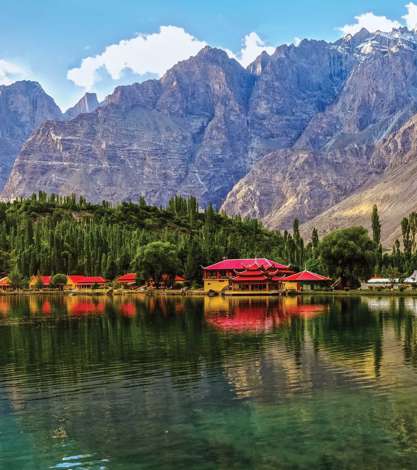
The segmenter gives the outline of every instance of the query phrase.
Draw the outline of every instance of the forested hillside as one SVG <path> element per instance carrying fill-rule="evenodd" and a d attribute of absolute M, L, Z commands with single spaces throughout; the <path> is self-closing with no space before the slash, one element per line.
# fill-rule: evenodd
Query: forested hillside
<path fill-rule="evenodd" d="M 201 276 L 200 267 L 227 257 L 268 257 L 285 262 L 302 264 L 311 247 L 306 250 L 296 228 L 295 237 L 285 233 L 266 230 L 257 220 L 243 220 L 239 217 L 228 217 L 217 212 L 210 205 L 204 211 L 199 208 L 195 198 L 186 199 L 179 197 L 173 198 L 165 209 L 147 205 L 143 199 L 136 203 L 123 203 L 113 206 L 108 203 L 92 204 L 82 198 L 57 196 L 40 193 L 30 198 L 0 203 L 0 271 L 5 272 L 16 271 L 26 277 L 32 274 L 79 273 L 90 275 L 101 274 L 112 280 L 116 275 L 130 271 L 139 272 L 138 259 L 141 248 L 154 241 L 168 242 L 174 246 L 177 261 L 177 273 L 184 274 L 189 280 L 198 280 Z"/>

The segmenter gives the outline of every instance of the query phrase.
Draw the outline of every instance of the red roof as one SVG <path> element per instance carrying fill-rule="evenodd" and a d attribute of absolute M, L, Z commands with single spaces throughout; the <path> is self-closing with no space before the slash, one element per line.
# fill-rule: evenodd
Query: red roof
<path fill-rule="evenodd" d="M 253 264 L 249 266 L 248 265 L 246 270 L 235 273 L 237 274 L 232 279 L 233 282 L 265 282 L 275 280 L 274 275 L 280 271 L 276 269 L 272 271 L 261 268 L 256 264 Z"/>
<path fill-rule="evenodd" d="M 136 273 L 129 273 L 122 275 L 117 278 L 117 282 L 122 283 L 135 283 L 136 281 Z"/>
<path fill-rule="evenodd" d="M 232 281 L 237 282 L 255 282 L 253 281 L 265 282 L 269 280 L 269 278 L 265 273 L 264 271 L 260 270 L 247 270 L 236 274 L 236 276 L 232 278 Z"/>
<path fill-rule="evenodd" d="M 330 281 L 330 278 L 308 271 L 303 271 L 286 277 L 281 279 L 281 280 L 285 281 L 306 282 L 312 281 L 316 282 L 323 281 Z"/>
<path fill-rule="evenodd" d="M 7 276 L 0 279 L 0 285 L 5 286 L 10 286 L 11 284 L 9 279 Z"/>
<path fill-rule="evenodd" d="M 42 275 L 40 276 L 36 276 L 41 279 L 42 284 L 45 286 L 49 286 L 51 282 L 52 278 L 52 276 L 50 275 Z"/>
<path fill-rule="evenodd" d="M 255 264 L 258 268 L 261 267 L 264 269 L 268 269 L 273 268 L 280 270 L 288 270 L 288 266 L 283 265 L 272 260 L 264 258 L 253 258 L 249 259 L 228 259 L 220 261 L 202 269 L 211 271 L 224 270 L 243 270 Z"/>
<path fill-rule="evenodd" d="M 117 282 L 122 283 L 135 283 L 136 281 L 136 277 L 137 277 L 136 273 L 129 273 L 122 275 L 117 278 Z M 176 275 L 174 279 L 175 282 L 184 282 L 185 278 L 184 277 L 180 275 Z M 163 274 L 161 278 L 167 280 L 169 276 L 167 274 Z"/>
<path fill-rule="evenodd" d="M 73 283 L 78 284 L 82 284 L 86 285 L 86 284 L 90 285 L 99 284 L 103 284 L 107 282 L 103 277 L 99 276 L 93 276 L 73 275 L 69 275 L 67 276 Z"/>

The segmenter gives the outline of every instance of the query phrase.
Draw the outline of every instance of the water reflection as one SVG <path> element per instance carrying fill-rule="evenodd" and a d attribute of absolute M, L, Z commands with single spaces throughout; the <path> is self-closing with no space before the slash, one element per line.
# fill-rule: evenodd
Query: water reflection
<path fill-rule="evenodd" d="M 105 297 L 37 296 L 1 296 L 0 304 L 0 468 L 122 468 L 225 468 L 380 468 L 413 468 L 417 460 L 417 404 L 414 397 L 417 384 L 417 319 L 414 298 L 292 297 L 279 299 L 241 298 L 206 298 L 202 299 L 135 296 Z"/>
<path fill-rule="evenodd" d="M 317 304 L 305 303 L 303 299 L 299 297 L 269 298 L 259 298 L 207 297 L 204 301 L 204 306 L 207 322 L 222 331 L 239 333 L 264 332 L 270 331 L 289 321 L 290 317 L 297 315 L 303 318 L 313 318 L 315 315 L 326 312 L 328 306 L 324 304 Z"/>

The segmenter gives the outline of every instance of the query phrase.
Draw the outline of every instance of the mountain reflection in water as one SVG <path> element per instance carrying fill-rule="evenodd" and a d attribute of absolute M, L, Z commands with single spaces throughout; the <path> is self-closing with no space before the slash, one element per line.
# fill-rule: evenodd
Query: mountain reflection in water
<path fill-rule="evenodd" d="M 0 468 L 11 470 L 41 468 L 129 469 L 134 468 L 261 468 L 265 469 L 358 468 L 415 468 L 417 463 L 417 303 L 414 298 L 386 297 L 329 297 L 311 296 L 280 298 L 204 298 L 145 296 L 96 297 L 55 295 L 51 296 L 0 296 Z"/>

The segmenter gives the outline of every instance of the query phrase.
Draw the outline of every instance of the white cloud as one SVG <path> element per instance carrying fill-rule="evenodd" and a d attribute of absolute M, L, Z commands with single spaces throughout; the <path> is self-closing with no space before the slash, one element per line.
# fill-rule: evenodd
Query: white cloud
<path fill-rule="evenodd" d="M 114 80 L 120 79 L 123 70 L 130 70 L 138 75 L 153 74 L 160 76 L 167 70 L 181 60 L 186 59 L 195 54 L 207 44 L 198 40 L 181 28 L 173 26 L 161 26 L 159 33 L 145 34 L 140 34 L 131 39 L 121 41 L 117 44 L 109 45 L 101 54 L 83 59 L 80 66 L 68 71 L 67 78 L 73 81 L 76 85 L 90 90 L 99 79 L 98 71 L 105 69 Z"/>
<path fill-rule="evenodd" d="M 302 41 L 302 39 L 298 37 L 294 37 L 293 42 L 293 44 L 297 47 L 299 46 Z"/>
<path fill-rule="evenodd" d="M 243 46 L 237 59 L 245 67 L 251 63 L 264 51 L 270 55 L 275 51 L 275 47 L 271 46 L 267 46 L 263 40 L 259 37 L 257 33 L 251 32 L 245 36 L 243 42 Z"/>
<path fill-rule="evenodd" d="M 378 16 L 371 12 L 366 13 L 362 14 L 355 17 L 356 23 L 351 24 L 347 24 L 339 29 L 345 35 L 349 34 L 353 35 L 359 32 L 362 28 L 366 28 L 368 31 L 373 32 L 380 31 L 385 32 L 389 32 L 396 28 L 402 27 L 398 21 L 390 19 L 384 16 Z"/>
<path fill-rule="evenodd" d="M 91 90 L 100 79 L 100 71 L 106 71 L 113 80 L 119 80 L 124 71 L 130 71 L 139 75 L 151 74 L 160 77 L 170 68 L 180 61 L 189 58 L 197 53 L 208 44 L 199 40 L 187 32 L 182 28 L 174 26 L 161 26 L 159 32 L 148 34 L 139 34 L 131 39 L 123 40 L 116 44 L 109 45 L 103 52 L 97 55 L 84 58 L 79 67 L 72 68 L 67 73 L 67 78 L 80 87 Z M 237 54 L 225 48 L 226 53 L 237 60 L 244 66 L 248 65 L 263 51 L 272 54 L 275 48 L 267 45 L 256 33 L 252 32 L 244 37 L 242 50 Z"/>
<path fill-rule="evenodd" d="M 407 14 L 402 17 L 405 20 L 407 27 L 411 30 L 417 29 L 417 5 L 411 2 L 410 3 L 406 5 L 407 10 Z"/>
<path fill-rule="evenodd" d="M 14 81 L 23 79 L 27 72 L 20 66 L 16 64 L 6 60 L 0 59 L 0 85 L 8 85 L 14 82 Z"/>

